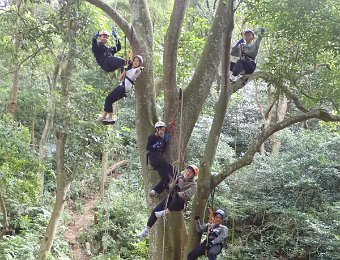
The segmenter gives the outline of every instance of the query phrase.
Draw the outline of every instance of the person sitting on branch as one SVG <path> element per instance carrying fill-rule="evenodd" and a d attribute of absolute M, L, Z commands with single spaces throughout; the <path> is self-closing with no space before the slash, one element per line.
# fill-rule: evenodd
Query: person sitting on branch
<path fill-rule="evenodd" d="M 240 78 L 240 74 L 243 70 L 245 74 L 251 74 L 255 71 L 256 67 L 255 59 L 258 53 L 260 43 L 262 38 L 261 34 L 265 32 L 265 28 L 260 28 L 256 39 L 253 43 L 254 37 L 254 31 L 250 29 L 245 30 L 244 37 L 237 42 L 231 49 L 231 55 L 239 58 L 236 63 L 231 61 L 230 66 L 230 71 L 232 71 L 230 78 L 231 82 L 236 82 Z"/>
<path fill-rule="evenodd" d="M 116 40 L 116 46 L 112 47 L 106 46 L 108 39 L 110 35 L 108 31 L 104 30 L 95 34 L 92 40 L 92 51 L 95 57 L 97 62 L 100 66 L 105 72 L 112 72 L 118 69 L 123 67 L 127 64 L 127 60 L 117 57 L 113 55 L 121 50 L 121 44 L 115 28 L 112 28 L 112 34 Z M 99 42 L 97 40 L 99 36 Z"/>
<path fill-rule="evenodd" d="M 200 245 L 193 249 L 187 256 L 187 260 L 192 260 L 196 259 L 200 256 L 205 255 L 210 260 L 217 260 L 217 255 L 221 252 L 223 245 L 223 241 L 227 238 L 228 234 L 228 228 L 222 224 L 225 214 L 223 210 L 219 209 L 214 213 L 214 222 L 201 225 L 198 216 L 195 216 L 195 223 L 197 232 L 202 233 L 207 231 L 207 239 L 203 241 Z"/>
<path fill-rule="evenodd" d="M 188 165 L 185 171 L 185 174 L 178 177 L 170 184 L 170 192 L 168 198 L 160 202 L 153 210 L 150 216 L 146 227 L 137 236 L 141 238 L 147 237 L 151 228 L 156 222 L 157 218 L 164 217 L 172 211 L 179 211 L 183 210 L 188 202 L 192 197 L 195 193 L 197 189 L 197 185 L 195 181 L 194 182 L 194 177 L 198 175 L 199 169 L 194 165 Z"/>
<path fill-rule="evenodd" d="M 143 59 L 141 55 L 136 55 L 133 59 L 131 64 L 125 69 L 125 67 L 123 71 L 120 76 L 120 81 L 119 85 L 110 92 L 107 96 L 104 103 L 104 111 L 102 115 L 95 122 L 106 124 L 111 124 L 115 123 L 115 119 L 112 118 L 113 112 L 113 103 L 127 96 L 127 95 L 131 90 L 133 86 L 135 81 L 141 73 L 144 68 L 140 66 L 143 62 Z"/>
<path fill-rule="evenodd" d="M 166 133 L 166 125 L 163 121 L 159 121 L 154 125 L 155 132 L 148 137 L 147 146 L 146 148 L 148 152 L 147 155 L 147 162 L 150 161 L 151 166 L 156 170 L 157 170 L 161 179 L 159 183 L 149 192 L 149 197 L 157 197 L 168 187 L 170 180 L 174 174 L 174 169 L 172 165 L 165 160 L 162 156 L 166 149 L 169 138 L 168 133 Z"/>

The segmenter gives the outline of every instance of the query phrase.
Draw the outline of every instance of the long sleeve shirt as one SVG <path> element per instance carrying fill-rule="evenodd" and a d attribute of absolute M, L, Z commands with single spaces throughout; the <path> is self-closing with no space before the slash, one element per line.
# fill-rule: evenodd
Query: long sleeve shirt
<path fill-rule="evenodd" d="M 184 199 L 185 203 L 186 203 L 191 200 L 192 196 L 196 193 L 197 188 L 197 184 L 194 180 L 193 178 L 186 178 L 183 176 L 178 176 L 170 185 L 170 190 L 174 189 L 176 185 L 178 188 L 178 196 Z"/>
<path fill-rule="evenodd" d="M 260 43 L 262 39 L 261 33 L 260 32 L 257 36 L 257 39 L 251 43 L 247 44 L 248 43 L 234 44 L 236 45 L 232 46 L 231 53 L 232 56 L 243 58 L 243 59 L 255 61 L 259 49 Z"/>
<path fill-rule="evenodd" d="M 135 68 L 131 68 L 124 72 L 125 73 L 122 80 L 122 84 L 124 85 L 126 94 L 128 92 L 129 92 L 134 84 L 135 80 L 138 78 L 141 73 L 141 68 L 139 67 Z"/>
<path fill-rule="evenodd" d="M 223 225 L 215 226 L 215 224 L 214 223 L 210 224 L 205 224 L 201 225 L 199 220 L 197 221 L 196 222 L 196 228 L 197 232 L 202 233 L 208 231 L 208 227 L 209 229 L 209 240 L 213 242 L 212 243 L 213 245 L 221 243 L 227 238 L 228 234 L 228 229 L 227 227 Z"/>

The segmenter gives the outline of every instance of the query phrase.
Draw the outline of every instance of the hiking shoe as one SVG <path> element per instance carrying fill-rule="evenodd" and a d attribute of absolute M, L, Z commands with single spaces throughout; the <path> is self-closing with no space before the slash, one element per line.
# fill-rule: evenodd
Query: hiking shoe
<path fill-rule="evenodd" d="M 155 216 L 158 218 L 160 218 L 166 216 L 169 212 L 167 209 L 166 210 L 162 210 L 162 211 L 155 212 Z"/>
<path fill-rule="evenodd" d="M 140 238 L 146 238 L 148 236 L 149 232 L 147 228 L 144 228 L 138 235 L 137 233 L 137 237 Z"/>
<path fill-rule="evenodd" d="M 112 118 L 106 118 L 101 121 L 104 122 L 111 123 L 116 121 Z"/>
<path fill-rule="evenodd" d="M 230 80 L 231 82 L 235 82 L 242 76 L 239 75 L 235 76 L 231 74 L 230 76 Z"/>
<path fill-rule="evenodd" d="M 158 198 L 159 196 L 159 194 L 154 190 L 152 190 L 149 192 L 149 196 L 154 198 Z"/>

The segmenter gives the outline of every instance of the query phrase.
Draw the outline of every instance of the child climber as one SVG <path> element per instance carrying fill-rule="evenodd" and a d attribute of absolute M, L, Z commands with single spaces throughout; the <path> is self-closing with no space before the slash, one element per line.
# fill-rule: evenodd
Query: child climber
<path fill-rule="evenodd" d="M 254 31 L 250 29 L 245 30 L 244 37 L 237 42 L 231 49 L 231 55 L 239 58 L 238 62 L 230 62 L 230 69 L 232 72 L 230 76 L 230 81 L 235 82 L 240 78 L 239 74 L 243 71 L 245 71 L 245 74 L 252 74 L 255 70 L 256 66 L 255 59 L 258 53 L 260 43 L 262 38 L 261 34 L 265 32 L 265 28 L 261 28 L 258 33 L 257 38 L 253 43 L 254 37 Z"/>
<path fill-rule="evenodd" d="M 217 255 L 221 252 L 223 245 L 223 241 L 227 238 L 228 234 L 228 228 L 222 224 L 225 214 L 223 210 L 219 209 L 214 213 L 214 221 L 212 224 L 206 223 L 208 224 L 201 225 L 198 216 L 195 216 L 195 223 L 197 232 L 202 233 L 207 231 L 207 240 L 205 240 L 199 245 L 190 252 L 187 257 L 187 260 L 193 260 L 198 258 L 198 257 L 206 254 L 209 260 L 217 260 Z"/>
<path fill-rule="evenodd" d="M 169 139 L 168 134 L 164 131 L 166 131 L 166 125 L 163 121 L 158 121 L 154 127 L 154 133 L 148 137 L 147 146 L 146 148 L 148 152 L 147 155 L 147 162 L 150 161 L 151 166 L 156 170 L 157 170 L 161 179 L 159 183 L 149 192 L 149 197 L 158 197 L 160 193 L 168 187 L 170 180 L 173 176 L 174 172 L 173 166 L 165 160 L 162 156 L 166 149 Z"/>
<path fill-rule="evenodd" d="M 104 71 L 108 72 L 112 72 L 119 68 L 126 66 L 127 61 L 121 58 L 116 57 L 113 55 L 121 50 L 121 44 L 118 37 L 117 32 L 113 27 L 112 29 L 112 34 L 116 39 L 116 46 L 112 47 L 110 46 L 106 46 L 108 39 L 110 35 L 108 31 L 105 30 L 95 34 L 92 39 L 92 51 L 95 57 L 97 62 Z M 97 40 L 99 36 L 99 42 Z"/>
<path fill-rule="evenodd" d="M 137 236 L 141 238 L 147 237 L 151 228 L 155 223 L 158 218 L 165 216 L 172 211 L 180 211 L 184 209 L 187 203 L 195 193 L 197 189 L 197 185 L 195 181 L 194 182 L 194 177 L 198 175 L 199 169 L 194 165 L 190 165 L 186 168 L 184 176 L 180 176 L 170 184 L 170 192 L 169 196 L 167 200 L 166 199 L 159 203 L 153 210 L 150 216 L 146 226 Z"/>
<path fill-rule="evenodd" d="M 133 59 L 132 64 L 130 64 L 128 68 L 121 73 L 120 78 L 120 82 L 118 86 L 109 93 L 105 100 L 104 105 L 104 111 L 102 115 L 96 120 L 98 123 L 109 124 L 113 124 L 115 121 L 112 116 L 113 114 L 113 103 L 127 96 L 126 94 L 129 93 L 135 81 L 141 73 L 142 69 L 141 64 L 143 63 L 143 59 L 141 55 L 136 55 Z"/>

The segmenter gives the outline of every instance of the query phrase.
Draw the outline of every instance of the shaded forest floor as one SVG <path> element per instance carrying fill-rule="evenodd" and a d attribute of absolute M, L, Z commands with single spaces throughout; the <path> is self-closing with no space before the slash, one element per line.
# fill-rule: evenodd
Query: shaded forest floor
<path fill-rule="evenodd" d="M 71 216 L 69 221 L 68 228 L 64 234 L 66 240 L 70 245 L 72 249 L 71 258 L 75 260 L 88 260 L 92 257 L 86 254 L 85 245 L 81 245 L 77 240 L 83 230 L 87 228 L 89 224 L 93 221 L 94 217 L 93 209 L 99 200 L 100 196 L 99 194 L 93 194 L 90 198 L 86 200 L 83 210 L 81 212 L 77 211 L 71 207 L 69 207 L 70 215 Z"/>

